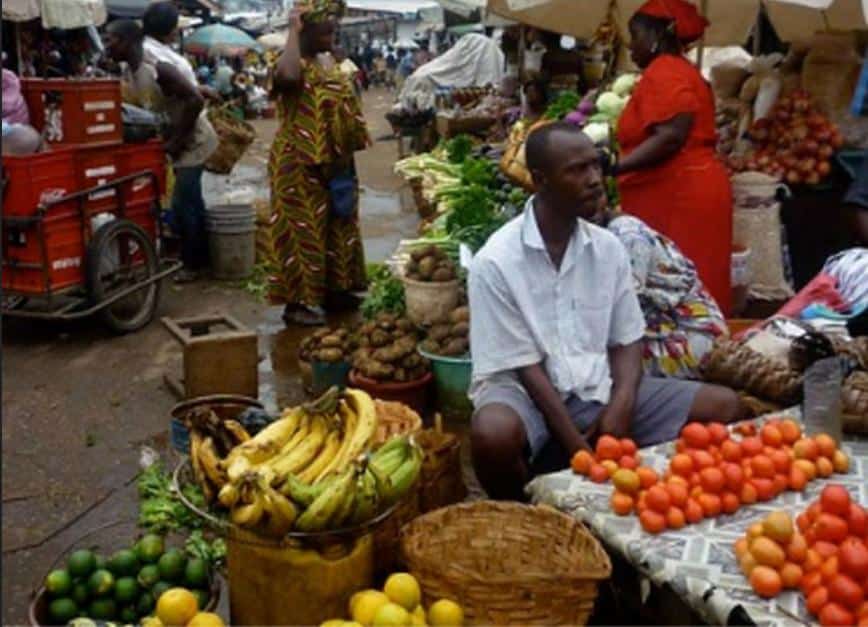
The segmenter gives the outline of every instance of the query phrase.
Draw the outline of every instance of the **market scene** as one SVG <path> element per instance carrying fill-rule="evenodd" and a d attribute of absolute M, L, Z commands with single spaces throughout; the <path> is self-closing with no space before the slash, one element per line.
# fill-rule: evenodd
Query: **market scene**
<path fill-rule="evenodd" d="M 3 624 L 98 626 L 313 625 L 327 627 L 503 625 L 868 625 L 868 19 L 868 1 L 845 0 L 4 0 L 2 10 L 2 208 Z"/>

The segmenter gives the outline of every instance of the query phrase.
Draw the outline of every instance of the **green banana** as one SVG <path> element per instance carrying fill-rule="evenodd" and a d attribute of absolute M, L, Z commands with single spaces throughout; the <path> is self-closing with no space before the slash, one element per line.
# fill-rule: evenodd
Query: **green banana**
<path fill-rule="evenodd" d="M 308 484 L 303 482 L 295 475 L 290 474 L 286 478 L 285 482 L 280 487 L 280 492 L 302 507 L 309 507 L 322 493 L 336 476 L 331 475 L 314 484 Z"/>
<path fill-rule="evenodd" d="M 385 455 L 396 449 L 404 451 L 408 443 L 408 439 L 407 436 L 399 436 L 395 437 L 392 437 L 376 450 L 372 455 L 372 460 Z"/>
<path fill-rule="evenodd" d="M 368 463 L 377 467 L 380 472 L 386 475 L 393 473 L 407 458 L 410 454 L 410 446 L 406 437 L 392 439 L 389 443 L 396 442 L 390 449 L 382 453 L 378 451 L 371 456 Z"/>
<path fill-rule="evenodd" d="M 357 492 L 356 487 L 356 482 L 352 481 L 349 488 L 345 492 L 344 499 L 327 523 L 330 529 L 342 529 L 345 525 L 355 508 Z"/>
<path fill-rule="evenodd" d="M 310 532 L 324 529 L 339 506 L 343 503 L 347 490 L 351 489 L 354 476 L 354 470 L 349 468 L 328 486 L 296 521 L 296 528 L 301 531 Z"/>
<path fill-rule="evenodd" d="M 377 481 L 379 494 L 385 505 L 390 505 L 396 502 L 406 494 L 415 482 L 421 470 L 423 456 L 419 447 L 413 446 L 409 457 L 391 475 L 384 475 L 375 467 L 369 466 Z"/>
<path fill-rule="evenodd" d="M 379 503 L 376 480 L 373 474 L 366 470 L 357 478 L 356 483 L 357 496 L 355 508 L 350 519 L 352 524 L 358 525 L 371 520 L 376 515 Z"/>

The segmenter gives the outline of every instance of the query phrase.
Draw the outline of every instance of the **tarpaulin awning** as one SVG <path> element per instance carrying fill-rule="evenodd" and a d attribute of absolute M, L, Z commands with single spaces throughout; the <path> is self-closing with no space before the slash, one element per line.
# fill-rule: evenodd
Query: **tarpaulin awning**
<path fill-rule="evenodd" d="M 212 24 L 198 29 L 184 41 L 184 49 L 195 54 L 217 54 L 229 56 L 239 56 L 250 50 L 261 50 L 261 46 L 251 37 L 240 29 L 222 24 Z"/>
<path fill-rule="evenodd" d="M 51 28 L 70 29 L 102 25 L 106 20 L 106 8 L 103 0 L 2 0 L 2 19 L 17 22 L 29 21 L 41 16 L 43 28 Z"/>

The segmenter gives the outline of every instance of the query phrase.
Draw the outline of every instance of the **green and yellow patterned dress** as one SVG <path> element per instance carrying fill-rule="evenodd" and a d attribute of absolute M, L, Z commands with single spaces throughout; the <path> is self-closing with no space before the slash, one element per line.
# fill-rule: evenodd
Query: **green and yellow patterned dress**
<path fill-rule="evenodd" d="M 269 279 L 269 298 L 273 304 L 291 304 L 312 307 L 323 306 L 326 293 L 363 289 L 365 285 L 365 267 L 358 215 L 358 191 L 356 209 L 350 218 L 338 217 L 332 214 L 328 182 L 334 173 L 351 165 L 354 153 L 368 146 L 369 140 L 360 105 L 350 84 L 337 68 L 327 69 L 312 61 L 302 60 L 302 83 L 296 92 L 280 95 L 278 101 L 279 129 L 272 145 L 269 162 L 272 210 L 264 256 Z"/>

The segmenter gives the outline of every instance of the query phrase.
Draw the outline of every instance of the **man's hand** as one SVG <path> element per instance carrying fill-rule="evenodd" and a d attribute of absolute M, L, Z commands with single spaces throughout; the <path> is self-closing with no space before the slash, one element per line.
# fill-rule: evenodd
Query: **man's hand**
<path fill-rule="evenodd" d="M 608 433 L 618 437 L 628 437 L 630 433 L 630 428 L 638 387 L 642 377 L 641 353 L 642 349 L 640 341 L 624 346 L 614 346 L 609 348 L 609 358 L 613 382 L 609 403 L 603 409 L 598 420 L 600 433 Z"/>
<path fill-rule="evenodd" d="M 290 12 L 288 19 L 290 29 L 296 33 L 300 33 L 302 29 L 303 25 L 302 18 L 302 12 L 299 7 L 295 6 Z"/>

